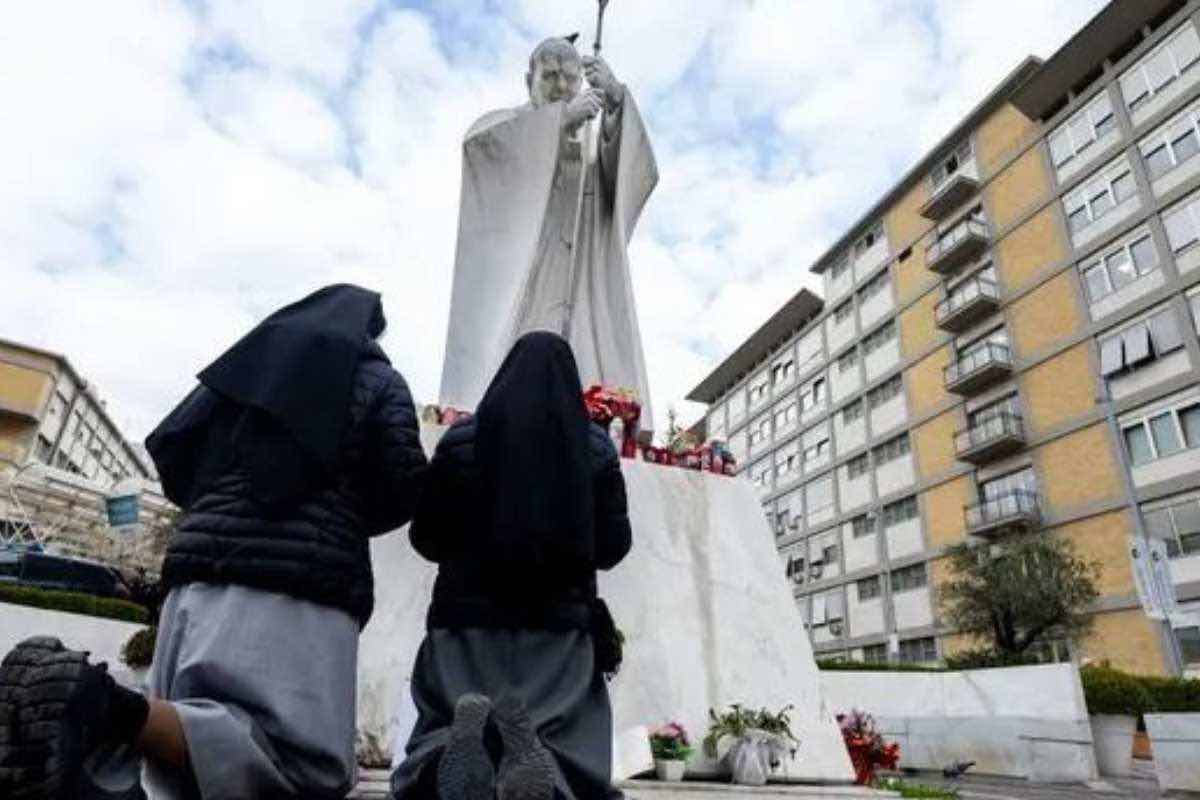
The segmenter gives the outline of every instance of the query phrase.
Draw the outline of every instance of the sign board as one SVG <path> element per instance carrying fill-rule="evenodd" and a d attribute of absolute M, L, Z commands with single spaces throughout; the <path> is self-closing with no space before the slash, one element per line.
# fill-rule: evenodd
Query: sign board
<path fill-rule="evenodd" d="M 140 507 L 140 494 L 135 494 L 110 496 L 106 498 L 106 508 L 109 525 L 115 528 L 129 527 L 138 523 Z"/>

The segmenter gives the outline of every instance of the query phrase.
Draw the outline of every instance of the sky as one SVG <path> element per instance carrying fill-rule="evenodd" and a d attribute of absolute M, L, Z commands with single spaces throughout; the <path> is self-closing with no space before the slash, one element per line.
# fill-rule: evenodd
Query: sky
<path fill-rule="evenodd" d="M 461 135 L 485 111 L 524 103 L 527 56 L 541 38 L 579 31 L 591 43 L 597 6 L 590 0 L 254 0 L 124 0 L 113 4 L 41 0 L 6 16 L 0 42 L 0 336 L 64 354 L 92 382 L 127 435 L 140 440 L 190 388 L 198 371 L 269 312 L 329 282 L 354 282 L 382 292 L 389 326 L 382 344 L 421 402 L 436 402 L 448 317 L 457 221 Z M 613 0 L 605 18 L 603 54 L 642 108 L 662 176 L 632 240 L 630 260 L 653 401 L 659 417 L 671 406 L 688 422 L 704 410 L 682 398 L 800 287 L 820 288 L 809 267 L 861 214 L 1028 54 L 1048 56 L 1105 4 L 1100 0 L 717 0 Z"/>

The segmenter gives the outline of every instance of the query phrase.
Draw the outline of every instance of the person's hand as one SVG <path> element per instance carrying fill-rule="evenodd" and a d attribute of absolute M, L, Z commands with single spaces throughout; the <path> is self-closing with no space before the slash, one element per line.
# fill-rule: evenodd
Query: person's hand
<path fill-rule="evenodd" d="M 603 93 L 596 89 L 589 89 L 581 93 L 568 103 L 563 117 L 563 129 L 567 134 L 572 135 L 587 121 L 596 117 L 604 107 Z"/>
<path fill-rule="evenodd" d="M 622 94 L 622 87 L 616 79 L 611 69 L 602 58 L 595 56 L 583 56 L 582 61 L 585 76 L 590 86 L 603 91 L 610 103 L 615 104 L 619 102 Z"/>

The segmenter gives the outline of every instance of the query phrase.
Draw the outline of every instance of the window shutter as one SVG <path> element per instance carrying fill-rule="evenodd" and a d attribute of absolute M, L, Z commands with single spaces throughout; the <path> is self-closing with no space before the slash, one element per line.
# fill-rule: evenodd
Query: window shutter
<path fill-rule="evenodd" d="M 1124 365 L 1123 358 L 1123 342 L 1120 334 L 1101 341 L 1101 373 L 1106 378 L 1121 371 Z"/>
<path fill-rule="evenodd" d="M 1152 354 L 1148 326 L 1144 323 L 1140 323 L 1121 334 L 1124 345 L 1125 366 L 1134 367 L 1151 358 Z"/>
<path fill-rule="evenodd" d="M 826 595 L 814 595 L 812 598 L 812 624 L 817 625 L 824 624 L 827 620 Z"/>
<path fill-rule="evenodd" d="M 1183 346 L 1183 342 L 1176 316 L 1169 308 L 1153 316 L 1149 321 L 1149 328 L 1152 334 L 1155 355 L 1160 356 Z"/>

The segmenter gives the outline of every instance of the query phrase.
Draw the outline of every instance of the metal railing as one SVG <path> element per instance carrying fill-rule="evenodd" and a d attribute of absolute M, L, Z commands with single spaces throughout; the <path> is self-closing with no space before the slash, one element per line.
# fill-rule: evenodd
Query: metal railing
<path fill-rule="evenodd" d="M 989 366 L 999 365 L 1011 368 L 1012 364 L 1011 349 L 1006 345 L 989 342 L 966 353 L 944 368 L 944 379 L 947 386 L 952 385 Z"/>
<path fill-rule="evenodd" d="M 1038 493 L 1022 489 L 1013 489 L 993 499 L 974 505 L 964 507 L 966 526 L 968 531 L 989 528 L 1008 521 L 1024 520 L 1032 524 L 1040 519 L 1040 501 Z"/>
<path fill-rule="evenodd" d="M 968 305 L 980 299 L 990 299 L 998 304 L 1000 297 L 999 288 L 995 282 L 984 278 L 973 277 L 958 286 L 944 299 L 937 304 L 935 308 L 936 321 L 940 323 Z"/>
<path fill-rule="evenodd" d="M 954 249 L 962 242 L 972 236 L 978 237 L 986 240 L 991 236 L 986 223 L 977 219 L 969 218 L 957 224 L 935 242 L 931 243 L 927 248 L 926 255 L 926 264 L 932 264 Z"/>
<path fill-rule="evenodd" d="M 1023 420 L 1020 415 L 1000 411 L 983 417 L 970 427 L 955 433 L 956 453 L 962 454 L 1004 437 L 1024 439 Z"/>

